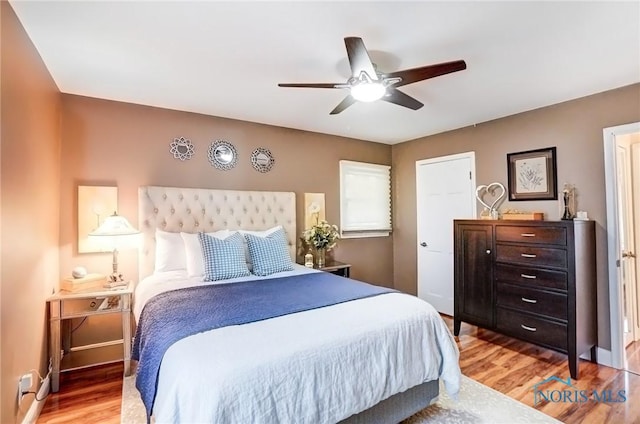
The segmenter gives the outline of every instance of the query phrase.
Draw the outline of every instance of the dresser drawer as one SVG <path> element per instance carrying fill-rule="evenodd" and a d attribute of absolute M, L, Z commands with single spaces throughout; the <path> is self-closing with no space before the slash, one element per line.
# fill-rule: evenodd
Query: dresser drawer
<path fill-rule="evenodd" d="M 567 253 L 565 249 L 552 248 L 521 245 L 512 245 L 496 244 L 496 260 L 500 262 L 514 263 L 538 266 L 546 266 L 563 268 L 567 268 Z"/>
<path fill-rule="evenodd" d="M 567 326 L 563 324 L 557 323 L 533 316 L 525 313 L 521 313 L 498 307 L 497 310 L 497 328 L 504 332 L 531 342 L 549 346 L 567 352 Z"/>
<path fill-rule="evenodd" d="M 521 287 L 508 284 L 498 283 L 497 288 L 497 303 L 499 307 L 507 307 L 530 313 L 537 314 L 565 321 L 567 320 L 567 296 L 563 294 L 548 292 L 525 287 Z"/>
<path fill-rule="evenodd" d="M 567 246 L 567 232 L 566 228 L 560 227 L 556 227 L 520 226 L 516 226 L 496 225 L 496 241 L 520 242 L 540 244 L 551 244 Z"/>
<path fill-rule="evenodd" d="M 527 285 L 538 288 L 546 288 L 562 290 L 567 290 L 568 286 L 567 281 L 567 273 L 563 271 L 555 271 L 535 268 L 521 267 L 517 267 L 504 264 L 496 264 L 495 269 L 495 277 L 498 282 Z"/>

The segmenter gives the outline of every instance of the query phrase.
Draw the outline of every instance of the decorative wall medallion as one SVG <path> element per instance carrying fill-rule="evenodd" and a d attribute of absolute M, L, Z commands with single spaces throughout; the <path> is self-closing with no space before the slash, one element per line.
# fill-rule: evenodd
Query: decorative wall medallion
<path fill-rule="evenodd" d="M 237 163 L 237 152 L 234 146 L 230 143 L 224 140 L 216 140 L 209 145 L 208 152 L 208 158 L 211 165 L 221 170 L 229 170 L 235 167 Z"/>
<path fill-rule="evenodd" d="M 183 136 L 179 138 L 175 138 L 173 142 L 169 145 L 171 146 L 170 151 L 176 159 L 180 159 L 181 161 L 188 160 L 192 158 L 194 154 L 194 146 L 189 139 L 185 139 Z"/>
<path fill-rule="evenodd" d="M 275 161 L 270 151 L 267 149 L 259 147 L 255 149 L 252 153 L 251 158 L 252 165 L 256 170 L 260 172 L 265 173 L 270 171 Z"/>

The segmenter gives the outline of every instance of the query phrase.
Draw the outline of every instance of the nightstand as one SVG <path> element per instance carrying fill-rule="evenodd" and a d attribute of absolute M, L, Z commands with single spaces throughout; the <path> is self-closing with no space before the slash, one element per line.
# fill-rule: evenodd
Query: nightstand
<path fill-rule="evenodd" d="M 327 260 L 324 266 L 320 267 L 314 264 L 314 269 L 318 269 L 323 271 L 328 272 L 344 277 L 349 278 L 350 274 L 350 269 L 351 265 L 337 261 L 333 260 Z"/>
<path fill-rule="evenodd" d="M 47 299 L 50 313 L 49 318 L 50 332 L 49 336 L 50 356 L 53 360 L 52 365 L 51 390 L 56 393 L 59 389 L 59 377 L 61 372 L 114 362 L 124 361 L 124 375 L 130 375 L 131 343 L 131 300 L 133 292 L 133 282 L 126 286 L 115 289 L 102 289 L 78 293 L 59 291 Z M 64 320 L 100 315 L 105 314 L 120 314 L 122 323 L 123 339 L 93 345 L 70 348 L 70 342 L 71 331 L 61 331 L 61 327 Z"/>

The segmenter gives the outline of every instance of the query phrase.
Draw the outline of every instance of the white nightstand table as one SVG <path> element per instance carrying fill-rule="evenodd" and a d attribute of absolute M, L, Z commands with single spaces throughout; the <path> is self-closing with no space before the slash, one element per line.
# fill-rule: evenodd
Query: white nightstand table
<path fill-rule="evenodd" d="M 92 366 L 115 362 L 124 361 L 124 375 L 131 375 L 131 302 L 134 284 L 130 281 L 127 286 L 114 289 L 99 289 L 94 291 L 80 292 L 73 292 L 59 291 L 47 299 L 50 314 L 49 319 L 50 331 L 49 336 L 50 356 L 53 360 L 52 366 L 51 387 L 52 393 L 59 390 L 60 372 Z M 61 331 L 62 322 L 69 319 L 116 313 L 121 315 L 123 339 L 89 346 L 83 346 L 70 349 L 70 331 Z"/>

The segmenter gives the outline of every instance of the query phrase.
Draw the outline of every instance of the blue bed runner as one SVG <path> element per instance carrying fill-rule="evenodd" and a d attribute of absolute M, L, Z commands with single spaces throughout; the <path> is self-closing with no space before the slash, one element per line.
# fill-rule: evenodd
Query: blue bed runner
<path fill-rule="evenodd" d="M 369 284 L 323 272 L 254 281 L 192 287 L 161 293 L 150 300 L 142 311 L 135 335 L 132 356 L 138 363 L 136 383 L 146 409 L 149 420 L 156 394 L 159 369 L 164 354 L 171 345 L 183 338 L 206 331 L 227 326 L 244 324 L 391 292 L 395 290 Z"/>

